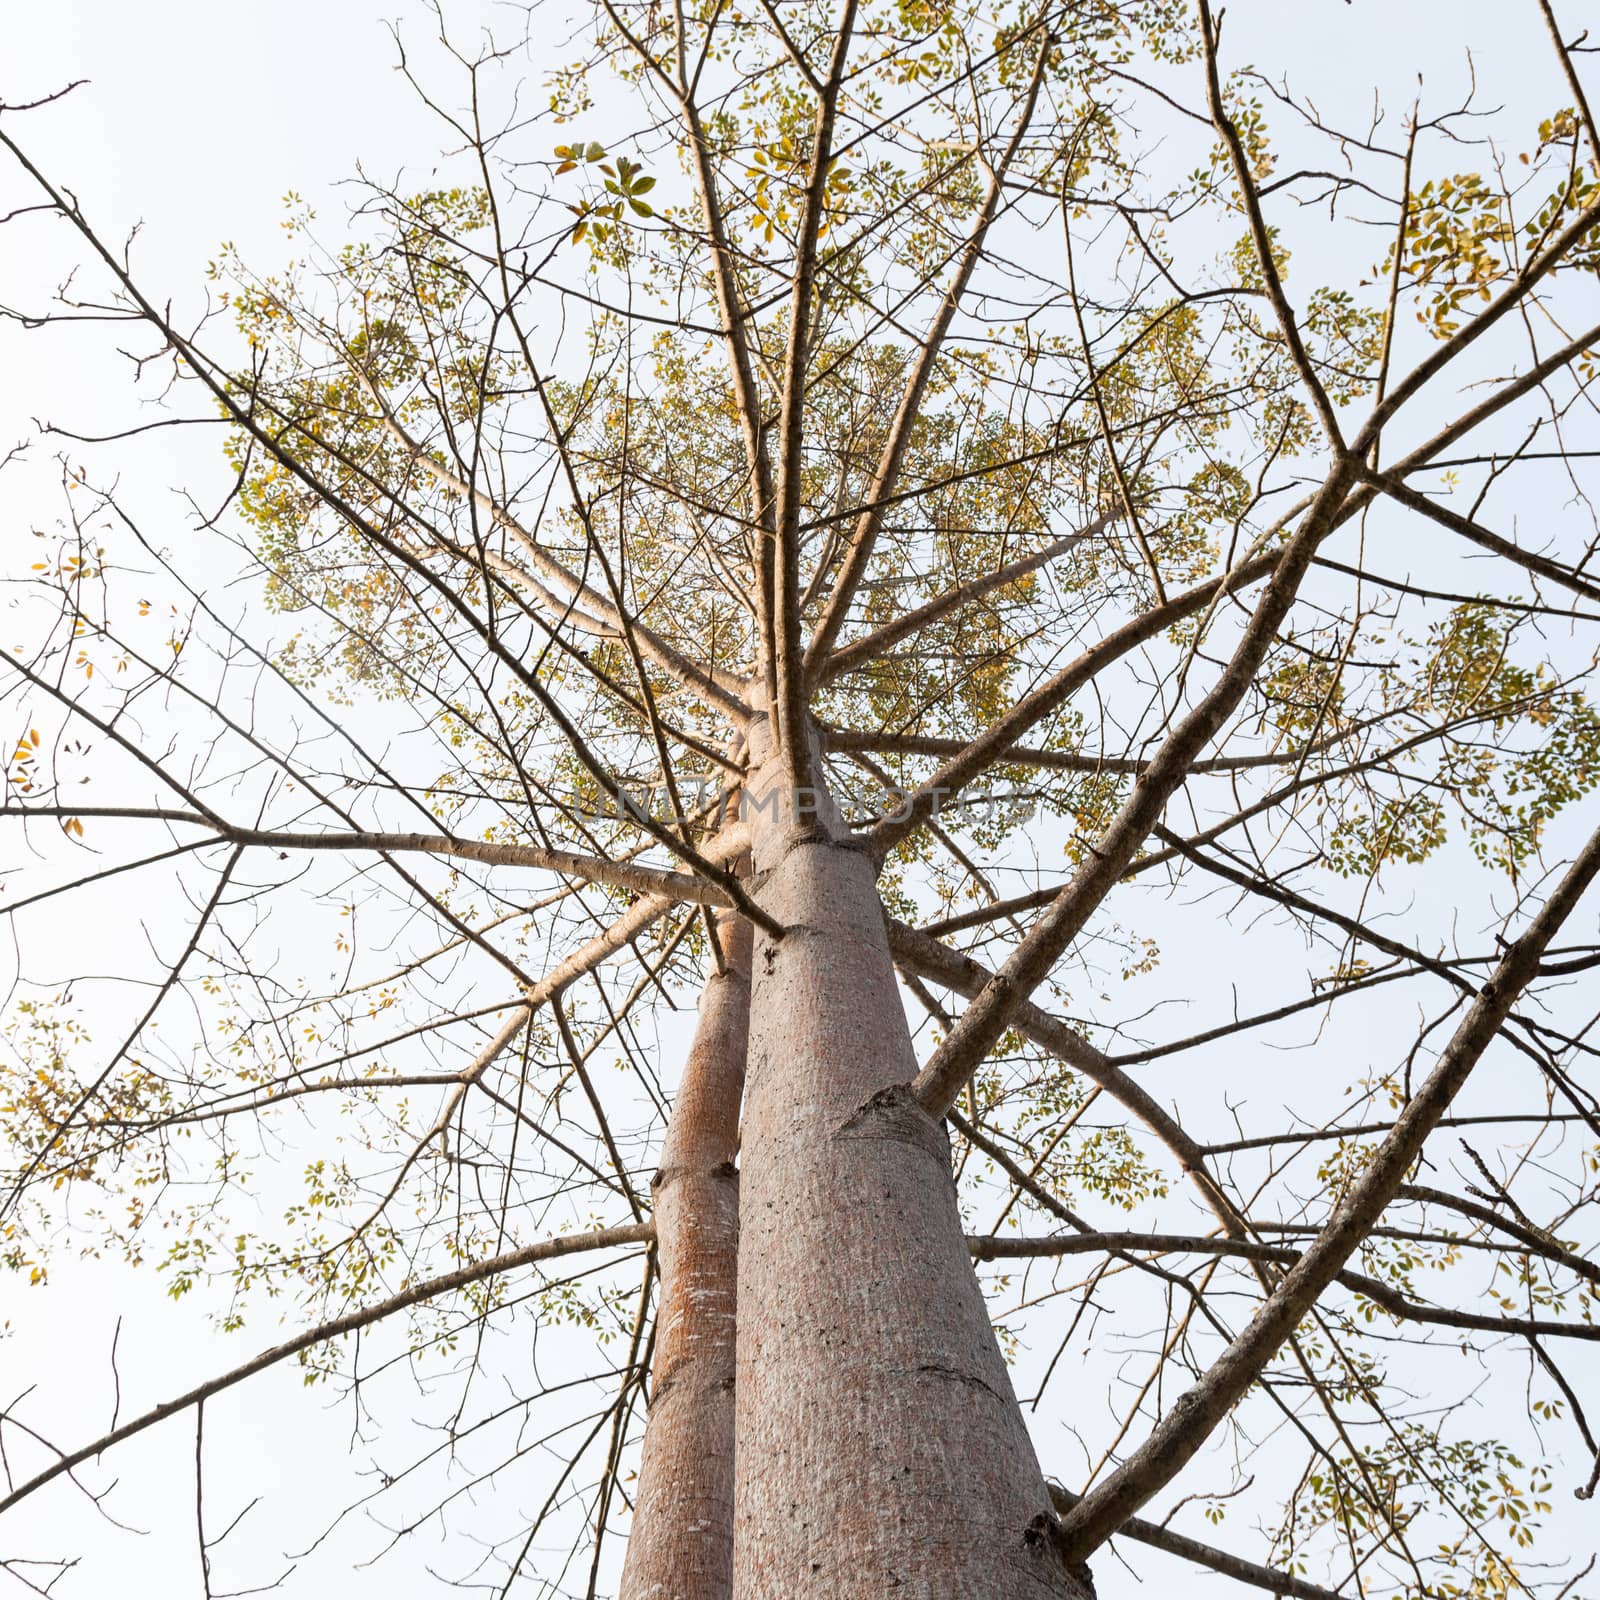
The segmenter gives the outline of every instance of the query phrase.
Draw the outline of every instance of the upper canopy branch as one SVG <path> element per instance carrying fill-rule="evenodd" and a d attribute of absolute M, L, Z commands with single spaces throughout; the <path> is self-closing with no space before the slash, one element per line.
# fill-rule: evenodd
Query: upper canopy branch
<path fill-rule="evenodd" d="M 805 671 L 812 686 L 827 673 L 827 661 L 866 575 L 910 445 L 912 432 L 950 329 L 984 251 L 989 231 L 999 210 L 1006 177 L 1031 126 L 1047 63 L 1056 42 L 1042 17 L 1018 33 L 1011 43 L 1012 49 L 1044 31 L 1011 136 L 990 172 L 988 183 L 964 249 L 937 312 L 911 364 L 899 403 L 891 420 L 865 500 L 852 531 L 841 568 L 805 652 Z"/>
<path fill-rule="evenodd" d="M 153 328 L 160 332 L 169 347 L 179 352 L 236 425 L 351 528 L 410 571 L 479 637 L 485 647 L 534 697 L 563 733 L 574 756 L 605 789 L 616 793 L 622 785 L 585 739 L 570 715 L 535 673 L 507 648 L 492 625 L 476 614 L 465 598 L 440 579 L 396 537 L 367 518 L 332 485 L 320 479 L 238 399 L 227 382 L 202 353 L 141 290 L 128 269 L 104 243 L 75 204 L 60 192 L 0 127 L 0 139 L 69 220 Z M 742 913 L 777 938 L 783 931 L 727 870 L 711 862 L 669 828 L 643 812 L 637 815 L 641 827 L 711 882 L 722 888 Z"/>
<path fill-rule="evenodd" d="M 503 507 L 484 490 L 468 482 L 410 435 L 369 380 L 366 384 L 380 410 L 385 426 L 412 458 L 454 492 L 468 498 L 497 525 L 505 529 L 539 572 L 567 589 L 573 600 L 564 601 L 535 585 L 534 592 L 557 621 L 571 618 L 593 631 L 603 621 L 611 638 L 630 632 L 646 655 L 684 687 L 701 696 L 737 722 L 748 714 L 743 698 L 744 680 L 719 668 L 692 660 L 635 616 L 625 615 L 618 604 L 571 572 L 551 554 Z M 594 616 L 585 618 L 583 607 Z"/>
<path fill-rule="evenodd" d="M 807 178 L 800 207 L 777 427 L 776 502 L 773 533 L 776 543 L 770 645 L 777 655 L 764 674 L 776 715 L 779 745 L 792 788 L 798 790 L 811 784 L 808 696 L 802 644 L 802 590 L 800 573 L 803 452 L 820 232 L 833 166 L 834 126 L 856 16 L 857 0 L 844 0 L 825 79 L 819 92 Z"/>

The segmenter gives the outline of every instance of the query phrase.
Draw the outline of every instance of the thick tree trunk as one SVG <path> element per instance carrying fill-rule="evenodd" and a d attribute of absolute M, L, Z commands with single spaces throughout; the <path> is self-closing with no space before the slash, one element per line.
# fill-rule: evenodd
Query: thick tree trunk
<path fill-rule="evenodd" d="M 738 1181 L 735 1168 L 748 1027 L 751 929 L 743 918 L 724 915 L 717 921 L 726 969 L 710 976 L 701 1000 L 698 1024 L 671 1115 L 660 1168 L 652 1182 L 660 1283 L 651 1400 L 635 1509 L 619 1600 L 727 1600 L 732 1587 L 736 1264 L 738 1252 Z"/>
<path fill-rule="evenodd" d="M 963 1240 L 945 1133 L 908 1094 L 917 1066 L 893 972 L 871 859 L 852 844 L 825 794 L 809 807 L 788 794 L 766 720 L 753 724 L 745 817 L 751 826 L 757 901 L 788 929 L 781 941 L 759 934 L 754 952 L 749 1065 L 741 1161 L 734 1589 L 737 1600 L 903 1596 L 1029 1600 L 1089 1593 L 1059 1557 L 1049 1499 Z"/>

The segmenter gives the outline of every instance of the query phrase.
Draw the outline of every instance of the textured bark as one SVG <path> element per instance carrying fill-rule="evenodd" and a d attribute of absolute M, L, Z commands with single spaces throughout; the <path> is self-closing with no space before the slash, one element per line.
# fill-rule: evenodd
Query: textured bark
<path fill-rule="evenodd" d="M 1033 1452 L 963 1239 L 945 1134 L 909 1095 L 917 1064 L 892 969 L 872 860 L 850 842 L 825 796 L 808 816 L 787 790 L 765 719 L 751 723 L 752 777 L 747 795 L 758 901 L 787 928 L 782 940 L 756 936 L 741 1179 L 734 1588 L 738 1600 L 902 1596 L 1030 1600 L 1087 1593 L 1060 1558 L 1049 1494 Z"/>
<path fill-rule="evenodd" d="M 726 914 L 717 920 L 726 970 L 711 975 L 702 997 L 697 1027 L 670 1119 L 660 1167 L 652 1183 L 660 1281 L 651 1400 L 633 1521 L 619 1600 L 726 1600 L 732 1587 L 736 1267 L 738 1251 L 738 1181 L 735 1168 L 749 1016 L 750 924 Z"/>

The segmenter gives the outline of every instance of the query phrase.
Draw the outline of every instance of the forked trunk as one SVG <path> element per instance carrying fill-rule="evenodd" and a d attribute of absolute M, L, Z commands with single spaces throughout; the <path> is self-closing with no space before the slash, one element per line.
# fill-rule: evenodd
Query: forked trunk
<path fill-rule="evenodd" d="M 850 841 L 830 801 L 788 794 L 766 720 L 756 721 L 751 738 L 752 777 L 746 794 L 759 902 L 788 929 L 780 942 L 760 933 L 754 946 L 749 1057 L 741 1161 L 734 1585 L 736 1600 L 905 1596 L 1029 1600 L 1089 1593 L 1058 1556 L 1049 1498 L 965 1246 L 944 1132 L 909 1096 L 916 1061 L 891 965 L 872 861 Z"/>
<path fill-rule="evenodd" d="M 751 931 L 744 919 L 724 915 L 717 923 L 726 969 L 707 980 L 692 1046 L 671 1114 L 660 1167 L 652 1183 L 660 1281 L 651 1400 L 634 1514 L 620 1591 L 621 1600 L 727 1600 L 732 1585 L 736 1270 L 738 1249 L 738 1183 L 735 1166 L 748 1025 Z"/>

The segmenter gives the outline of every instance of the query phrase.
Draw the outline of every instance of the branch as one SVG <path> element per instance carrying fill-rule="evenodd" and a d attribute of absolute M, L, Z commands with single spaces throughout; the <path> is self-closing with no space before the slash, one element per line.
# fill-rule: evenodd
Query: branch
<path fill-rule="evenodd" d="M 459 1077 L 432 1127 L 406 1164 L 407 1169 L 431 1139 L 444 1135 L 457 1108 L 469 1089 L 522 1032 L 540 1006 L 559 996 L 571 983 L 604 962 L 667 912 L 676 901 L 665 897 L 643 897 L 615 921 L 554 968 L 528 992 L 511 1017 Z M 733 861 L 748 848 L 748 828 L 742 823 L 725 828 L 708 847 L 718 860 Z"/>
<path fill-rule="evenodd" d="M 1054 1258 L 1085 1253 L 1120 1254 L 1135 1251 L 1218 1256 L 1291 1266 L 1302 1260 L 1302 1252 L 1290 1247 L 1269 1245 L 1246 1239 L 1114 1231 L 1027 1237 L 1004 1235 L 968 1236 L 967 1245 L 975 1260 Z M 1600 1324 L 1489 1316 L 1428 1305 L 1403 1295 L 1390 1285 L 1362 1273 L 1341 1269 L 1331 1279 L 1369 1300 L 1397 1320 L 1530 1338 L 1561 1337 L 1600 1342 Z"/>
<path fill-rule="evenodd" d="M 1412 1097 L 1358 1181 L 1339 1203 L 1331 1219 L 1234 1341 L 1198 1383 L 1179 1398 L 1133 1455 L 1087 1495 L 1062 1523 L 1065 1548 L 1080 1560 L 1182 1470 L 1234 1404 L 1245 1394 L 1398 1193 L 1422 1146 L 1509 1015 L 1514 1000 L 1536 973 L 1544 951 L 1600 870 L 1600 832 L 1595 833 L 1521 937 L 1511 946 L 1461 1022 L 1425 1082 Z"/>
<path fill-rule="evenodd" d="M 1401 504 L 1431 519 L 1480 547 L 1504 558 L 1525 569 L 1590 600 L 1600 600 L 1600 588 L 1553 560 L 1522 548 L 1513 542 L 1491 532 L 1472 520 L 1440 504 L 1389 474 L 1363 468 L 1363 477 L 1372 485 Z"/>
<path fill-rule="evenodd" d="M 802 639 L 802 591 L 800 579 L 801 516 L 807 362 L 812 328 L 812 303 L 818 264 L 818 241 L 830 177 L 836 111 L 856 15 L 857 0 L 845 0 L 825 80 L 819 97 L 810 163 L 797 238 L 778 427 L 779 450 L 775 525 L 776 557 L 771 644 L 775 652 L 769 671 L 780 751 L 791 788 L 799 792 L 812 782 L 805 660 Z"/>
<path fill-rule="evenodd" d="M 1600 163 L 1600 124 L 1595 117 L 1568 47 L 1564 41 L 1550 0 L 1537 0 L 1551 38 L 1559 57 L 1581 119 L 1590 141 L 1592 158 Z"/>
<path fill-rule="evenodd" d="M 1064 1022 L 1026 1000 L 1017 1007 L 1009 1026 L 1104 1089 L 1164 1143 L 1225 1226 L 1237 1218 L 1237 1210 L 1210 1175 L 1202 1148 L 1143 1087 Z M 994 974 L 970 956 L 952 949 L 896 920 L 887 922 L 888 941 L 897 966 L 973 1000 L 994 981 Z"/>
<path fill-rule="evenodd" d="M 1240 135 L 1224 107 L 1216 54 L 1219 32 L 1207 0 L 1198 0 L 1204 55 L 1207 100 L 1212 122 L 1227 148 L 1247 218 L 1250 235 L 1268 297 L 1295 368 L 1310 393 L 1326 437 L 1337 456 L 1346 450 L 1334 408 L 1318 377 L 1300 335 L 1297 319 L 1287 300 L 1247 156 Z"/>
<path fill-rule="evenodd" d="M 1535 285 L 1559 266 L 1563 258 L 1600 222 L 1600 197 L 1582 209 L 1541 254 L 1526 265 L 1511 285 L 1482 312 L 1414 368 L 1373 411 L 1350 450 L 1355 457 L 1364 461 L 1394 413 L 1462 352 L 1518 307 Z M 1564 365 L 1594 341 L 1593 331 L 1576 344 L 1565 345 L 1556 366 Z M 1503 404 L 1504 390 L 1477 407 L 1479 414 Z M 1415 452 L 1390 471 L 1409 471 L 1420 452 Z M 1471 425 L 1463 418 L 1444 432 L 1450 435 Z M 1433 441 L 1422 449 L 1432 455 L 1443 444 Z M 1515 390 L 1525 379 L 1506 386 Z"/>
<path fill-rule="evenodd" d="M 767 647 L 771 641 L 771 546 L 763 534 L 770 531 L 774 499 L 773 477 L 736 262 L 717 186 L 709 143 L 694 96 L 695 83 L 686 76 L 683 59 L 680 11 L 678 79 L 674 84 L 620 17 L 612 0 L 601 0 L 608 17 L 677 102 L 685 128 L 687 151 L 692 168 L 705 231 L 709 271 L 715 292 L 750 484 L 757 556 L 757 581 L 754 587 L 759 635 Z"/>
<path fill-rule="evenodd" d="M 1168 628 L 1206 608 L 1224 594 L 1231 593 L 1275 572 L 1284 552 L 1272 551 L 1248 559 L 1233 569 L 1131 619 L 1071 661 L 956 753 L 924 784 L 910 796 L 895 815 L 878 822 L 864 837 L 867 846 L 880 860 L 920 826 L 946 796 L 960 791 L 988 766 L 1004 760 L 1010 749 L 1030 730 L 1115 661 Z"/>
<path fill-rule="evenodd" d="M 819 725 L 819 733 L 825 749 L 847 753 L 865 752 L 948 758 L 964 753 L 972 741 L 946 737 L 834 728 Z M 1075 773 L 1137 775 L 1150 766 L 1149 758 L 1096 754 L 1013 745 L 994 758 L 1004 764 Z M 1296 766 L 1342 742 L 1342 734 L 1302 747 L 1235 756 L 1224 756 L 1196 761 L 1190 769 L 1192 775 L 1240 771 L 1267 767 Z"/>
<path fill-rule="evenodd" d="M 1520 1241 L 1530 1252 L 1561 1263 L 1590 1283 L 1600 1286 L 1600 1266 L 1564 1247 L 1554 1236 L 1501 1215 L 1491 1209 L 1464 1198 L 1426 1186 L 1406 1185 L 1399 1192 L 1400 1198 L 1447 1208 L 1501 1231 Z"/>
<path fill-rule="evenodd" d="M 0 1499 L 0 1512 L 6 1511 L 49 1482 L 116 1445 L 286 1359 L 319 1344 L 373 1324 L 393 1314 L 478 1281 L 534 1263 L 587 1251 L 648 1242 L 653 1238 L 653 1225 L 647 1222 L 554 1237 L 415 1284 L 385 1300 L 318 1325 L 264 1351 L 242 1365 L 157 1406 L 58 1460 Z"/>
<path fill-rule="evenodd" d="M 1082 868 L 1004 964 L 995 979 L 969 1007 L 917 1077 L 914 1092 L 931 1115 L 942 1115 L 1010 1022 L 1017 1007 L 1043 979 L 1124 873 L 1202 750 L 1215 737 L 1248 690 L 1294 600 L 1317 547 L 1333 531 L 1355 475 L 1354 463 L 1341 459 L 1326 479 L 1299 527 L 1279 554 L 1269 581 L 1229 661 L 1210 690 L 1168 736 Z"/>
<path fill-rule="evenodd" d="M 805 654 L 808 683 L 814 688 L 820 678 L 867 569 L 903 465 L 913 427 L 951 325 L 979 260 L 1002 196 L 1005 178 L 1029 128 L 1054 39 L 1046 32 L 1028 84 L 1021 113 L 1008 144 L 994 168 L 969 239 L 937 313 L 918 352 L 888 433 L 841 571 Z M 1042 26 L 1042 18 L 1011 41 L 1015 45 Z"/>
<path fill-rule="evenodd" d="M 455 592 L 420 559 L 369 521 L 339 491 L 321 481 L 247 410 L 201 352 L 141 291 L 125 265 L 110 251 L 75 204 L 63 195 L 0 127 L 0 141 L 47 194 L 106 267 L 146 321 L 182 357 L 236 425 L 364 539 L 404 565 L 478 636 L 485 646 L 537 700 L 563 734 L 573 755 L 605 789 L 616 792 L 618 780 L 591 748 L 558 700 L 527 665 L 501 642 L 492 626 L 474 613 L 461 595 Z M 740 911 L 777 940 L 784 930 L 750 898 L 734 876 L 707 860 L 646 813 L 638 817 L 639 825 L 686 863 L 723 888 Z M 322 447 L 323 442 L 306 429 L 306 437 Z"/>
<path fill-rule="evenodd" d="M 414 461 L 440 480 L 446 487 L 468 499 L 509 534 L 540 571 L 569 590 L 577 601 L 597 612 L 606 626 L 604 636 L 618 638 L 631 631 L 644 653 L 685 688 L 700 695 L 738 722 L 748 714 L 740 695 L 744 685 L 732 675 L 688 658 L 637 618 L 625 615 L 620 606 L 572 573 L 545 550 L 492 496 L 468 483 L 404 430 L 369 379 L 357 369 L 364 386 L 381 413 L 386 427 Z M 534 584 L 535 596 L 560 619 L 571 619 L 590 632 L 600 625 Z"/>
<path fill-rule="evenodd" d="M 4 1218 L 20 1200 L 25 1188 L 83 1111 L 101 1090 L 178 983 L 183 969 L 197 950 L 212 918 L 220 906 L 243 853 L 237 846 L 229 855 L 182 951 L 157 988 L 156 993 L 134 1026 L 91 1083 L 80 1094 L 65 1114 L 47 1124 L 50 1132 L 13 1183 L 0 1206 L 0 1219 Z"/>
<path fill-rule="evenodd" d="M 816 675 L 818 685 L 872 662 L 897 643 L 937 619 L 962 606 L 1035 571 L 1082 542 L 1097 535 L 1116 519 L 1116 512 L 1101 515 L 1080 532 L 1066 535 L 1032 554 L 1001 567 L 987 575 L 959 584 L 832 653 Z"/>
<path fill-rule="evenodd" d="M 1129 1518 L 1117 1533 L 1247 1584 L 1293 1600 L 1345 1600 L 1336 1591 L 1314 1584 L 1281 1570 L 1256 1564 L 1143 1519 Z M 1065 1516 L 1079 1503 L 1081 1496 L 1051 1481 L 1048 1485 L 1053 1505 L 1058 1515 Z"/>
<path fill-rule="evenodd" d="M 0 817 L 103 818 L 159 821 L 207 828 L 221 840 L 241 846 L 291 851 L 371 851 L 383 853 L 425 853 L 497 865 L 543 869 L 590 883 L 679 902 L 730 905 L 732 900 L 716 886 L 694 876 L 565 851 L 532 846 L 465 839 L 449 834 L 395 833 L 361 830 L 316 832 L 281 831 L 241 827 L 199 813 L 153 808 L 24 804 L 0 807 Z"/>

